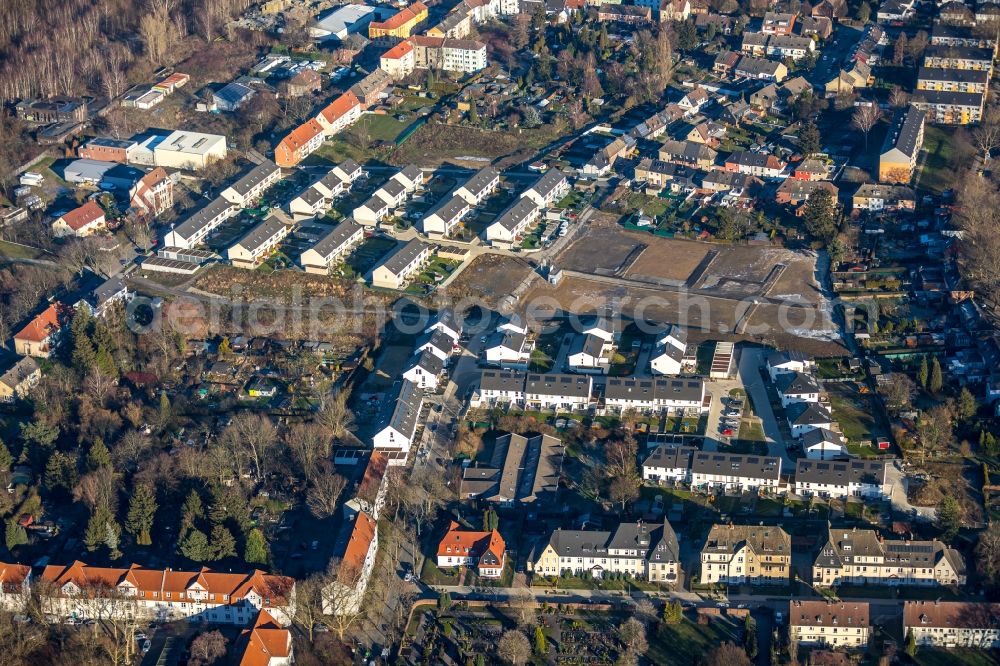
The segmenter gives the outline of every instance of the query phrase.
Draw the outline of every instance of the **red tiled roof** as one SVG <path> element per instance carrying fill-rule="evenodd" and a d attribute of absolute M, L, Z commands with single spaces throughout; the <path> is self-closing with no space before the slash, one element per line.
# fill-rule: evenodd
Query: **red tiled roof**
<path fill-rule="evenodd" d="M 71 229 L 78 231 L 85 226 L 98 220 L 104 217 L 105 213 L 95 201 L 91 200 L 74 210 L 62 216 L 62 218 Z"/>
<path fill-rule="evenodd" d="M 449 530 L 439 544 L 437 556 L 462 555 L 479 558 L 487 552 L 491 552 L 498 562 L 503 560 L 503 555 L 505 551 L 505 542 L 496 529 L 490 532 L 466 530 L 462 529 L 457 522 L 452 521 L 450 525 Z"/>
<path fill-rule="evenodd" d="M 242 651 L 239 662 L 239 666 L 268 666 L 272 658 L 286 658 L 291 656 L 292 648 L 291 634 L 288 630 L 281 627 L 268 612 L 261 610 L 252 628 L 244 630 L 241 634 L 239 641 Z"/>
<path fill-rule="evenodd" d="M 372 542 L 376 536 L 376 521 L 365 512 L 359 512 L 358 514 L 342 559 L 342 566 L 358 571 L 362 569 Z"/>
<path fill-rule="evenodd" d="M 351 91 L 347 91 L 332 102 L 320 112 L 327 122 L 332 123 L 355 107 L 360 106 L 360 102 L 355 94 Z"/>
<path fill-rule="evenodd" d="M 381 57 L 388 59 L 398 59 L 403 57 L 413 51 L 413 45 L 408 41 L 404 40 L 385 52 Z"/>
<path fill-rule="evenodd" d="M 400 27 L 410 21 L 414 20 L 418 14 L 427 11 L 427 7 L 421 2 L 416 2 L 408 7 L 403 9 L 383 22 L 374 22 L 370 24 L 370 29 L 375 30 L 381 29 L 392 30 Z"/>
<path fill-rule="evenodd" d="M 62 327 L 59 318 L 60 311 L 57 304 L 51 304 L 47 309 L 36 317 L 26 326 L 13 337 L 17 340 L 22 340 L 34 342 L 42 342 L 48 338 L 51 334 L 57 331 Z"/>

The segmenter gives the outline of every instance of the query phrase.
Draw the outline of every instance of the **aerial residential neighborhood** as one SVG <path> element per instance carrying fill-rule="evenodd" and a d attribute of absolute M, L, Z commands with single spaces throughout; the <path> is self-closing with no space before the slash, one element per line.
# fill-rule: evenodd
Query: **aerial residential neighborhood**
<path fill-rule="evenodd" d="M 747 0 L 465 0 L 341 3 L 294 0 L 0 3 L 0 474 L 4 539 L 0 556 L 0 663 L 167 666 L 649 664 L 668 666 L 998 664 L 1000 651 L 1000 175 L 991 169 L 1000 146 L 1000 112 L 994 92 L 1000 6 L 990 0 L 762 2 Z"/>

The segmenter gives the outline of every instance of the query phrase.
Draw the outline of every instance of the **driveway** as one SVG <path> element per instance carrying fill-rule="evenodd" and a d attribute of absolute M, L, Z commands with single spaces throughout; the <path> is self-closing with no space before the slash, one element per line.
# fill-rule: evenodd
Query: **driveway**
<path fill-rule="evenodd" d="M 755 413 L 761 419 L 769 455 L 781 458 L 783 470 L 792 471 L 795 464 L 788 452 L 777 420 L 772 410 L 765 385 L 760 373 L 759 368 L 763 365 L 765 349 L 757 347 L 745 347 L 740 349 L 740 356 L 738 368 L 738 376 L 751 399 Z"/>
<path fill-rule="evenodd" d="M 908 480 L 906 474 L 901 468 L 898 460 L 894 464 L 887 465 L 886 472 L 886 481 L 890 486 L 890 497 L 893 510 L 915 518 L 923 522 L 933 522 L 936 517 L 936 509 L 932 507 L 918 507 L 909 503 L 907 494 Z"/>

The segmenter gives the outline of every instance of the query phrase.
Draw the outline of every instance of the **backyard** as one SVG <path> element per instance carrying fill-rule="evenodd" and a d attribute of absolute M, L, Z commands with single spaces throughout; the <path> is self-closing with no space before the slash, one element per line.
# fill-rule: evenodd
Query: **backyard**
<path fill-rule="evenodd" d="M 726 641 L 740 643 L 740 629 L 727 619 L 715 619 L 706 624 L 698 624 L 686 618 L 676 625 L 661 624 L 659 630 L 650 636 L 648 658 L 654 663 L 665 666 L 689 666 L 695 663 L 712 648 Z"/>
<path fill-rule="evenodd" d="M 871 401 L 871 397 L 860 393 L 857 385 L 852 383 L 829 383 L 824 386 L 829 393 L 833 417 L 840 425 L 843 434 L 849 443 L 855 444 L 872 439 L 876 426 L 875 420 L 873 416 L 874 411 Z"/>

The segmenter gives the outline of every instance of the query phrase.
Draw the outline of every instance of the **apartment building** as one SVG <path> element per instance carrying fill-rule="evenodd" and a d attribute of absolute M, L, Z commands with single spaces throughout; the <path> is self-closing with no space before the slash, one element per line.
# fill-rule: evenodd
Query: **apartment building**
<path fill-rule="evenodd" d="M 291 228 L 279 215 L 272 215 L 254 227 L 227 249 L 227 258 L 234 267 L 253 269 L 263 263 L 276 249 L 279 243 L 289 234 Z"/>
<path fill-rule="evenodd" d="M 441 68 L 447 71 L 466 73 L 473 73 L 486 68 L 487 64 L 486 44 L 477 40 L 446 38 L 442 41 L 441 52 Z"/>
<path fill-rule="evenodd" d="M 164 245 L 168 247 L 177 247 L 183 249 L 191 249 L 202 243 L 208 235 L 224 222 L 239 212 L 240 208 L 220 196 L 213 200 L 208 204 L 186 218 L 179 224 L 172 228 L 165 236 Z"/>
<path fill-rule="evenodd" d="M 410 37 L 414 29 L 428 17 L 428 7 L 423 3 L 418 1 L 403 9 L 384 21 L 374 21 L 368 24 L 369 38 L 378 44 L 386 45 L 395 43 L 400 40 Z"/>
<path fill-rule="evenodd" d="M 1000 648 L 1000 603 L 941 601 L 903 601 L 903 636 L 912 632 L 917 645 L 944 648 L 969 648 L 985 650 Z"/>
<path fill-rule="evenodd" d="M 884 185 L 873 183 L 865 183 L 860 186 L 852 196 L 852 207 L 859 210 L 866 210 L 876 212 L 884 210 L 911 211 L 915 209 L 916 197 L 913 189 L 900 185 Z"/>
<path fill-rule="evenodd" d="M 775 493 L 780 486 L 781 462 L 780 457 L 700 451 L 692 457 L 690 480 L 691 488 L 709 491 L 714 490 L 725 492 L 755 492 L 769 490 Z"/>
<path fill-rule="evenodd" d="M 925 113 L 912 105 L 898 111 L 884 140 L 879 159 L 879 181 L 889 183 L 910 183 L 923 143 L 925 119 Z"/>
<path fill-rule="evenodd" d="M 540 218 L 542 210 L 537 201 L 529 197 L 523 196 L 501 213 L 486 229 L 485 237 L 492 245 L 509 246 L 514 244 L 528 228 L 535 224 Z"/>
<path fill-rule="evenodd" d="M 489 531 L 479 531 L 464 529 L 455 521 L 451 521 L 448 531 L 439 543 L 437 551 L 437 567 L 442 568 L 450 568 L 462 566 L 475 568 L 479 577 L 496 579 L 501 577 L 506 561 L 505 541 L 496 529 Z"/>
<path fill-rule="evenodd" d="M 810 646 L 854 649 L 867 647 L 871 624 L 868 603 L 820 600 L 790 600 L 788 618 L 790 635 L 799 645 Z"/>
<path fill-rule="evenodd" d="M 323 128 L 325 135 L 329 137 L 335 135 L 358 120 L 362 111 L 361 102 L 354 91 L 350 90 L 342 94 L 321 110 L 315 119 Z"/>
<path fill-rule="evenodd" d="M 994 49 L 963 46 L 937 45 L 931 45 L 925 49 L 923 66 L 933 68 L 980 70 L 991 72 L 994 55 Z"/>
<path fill-rule="evenodd" d="M 981 121 L 985 99 L 985 94 L 976 92 L 961 92 L 941 90 L 924 89 L 915 91 L 911 99 L 911 104 L 925 113 L 928 122 L 943 124 L 966 125 Z"/>
<path fill-rule="evenodd" d="M 363 510 L 356 514 L 347 539 L 339 553 L 340 563 L 338 578 L 331 583 L 329 591 L 323 591 L 323 613 L 329 615 L 353 615 L 360 610 L 368 584 L 376 562 L 378 550 L 378 530 L 377 521 Z"/>
<path fill-rule="evenodd" d="M 419 423 L 419 418 L 423 405 L 423 391 L 411 381 L 404 380 L 395 384 L 384 402 L 376 432 L 372 438 L 373 448 L 397 451 L 407 455 L 413 443 Z"/>
<path fill-rule="evenodd" d="M 916 90 L 929 90 L 943 92 L 986 93 L 991 72 L 983 70 L 934 68 L 923 66 L 918 71 Z"/>
<path fill-rule="evenodd" d="M 290 168 L 295 166 L 318 149 L 323 143 L 325 136 L 323 127 L 317 120 L 313 118 L 300 125 L 283 138 L 275 148 L 275 162 L 279 167 Z"/>
<path fill-rule="evenodd" d="M 256 166 L 237 181 L 220 192 L 220 197 L 239 207 L 245 208 L 250 206 L 260 199 L 264 192 L 278 181 L 281 177 L 281 169 L 273 162 L 268 160 Z"/>
<path fill-rule="evenodd" d="M 680 553 L 676 534 L 668 521 L 664 520 L 661 524 L 640 522 L 619 524 L 611 531 L 555 529 L 546 541 L 539 545 L 528 561 L 530 572 L 549 577 L 557 577 L 565 572 L 600 579 L 608 572 L 670 585 L 677 582 L 680 572 Z"/>
<path fill-rule="evenodd" d="M 772 154 L 766 153 L 757 153 L 746 151 L 736 151 L 726 158 L 725 169 L 729 171 L 756 176 L 763 178 L 776 178 L 782 174 L 787 164 Z"/>
<path fill-rule="evenodd" d="M 0 610 L 15 614 L 23 612 L 26 604 L 31 598 L 31 592 L 30 587 L 32 579 L 31 567 L 26 565 L 6 563 L 0 563 Z"/>
<path fill-rule="evenodd" d="M 345 259 L 353 248 L 362 242 L 364 238 L 364 228 L 352 219 L 348 218 L 340 223 L 312 247 L 303 252 L 300 256 L 300 264 L 307 273 L 327 275 L 330 268 Z"/>
<path fill-rule="evenodd" d="M 462 198 L 471 206 L 476 206 L 498 189 L 500 182 L 500 173 L 492 167 L 487 166 L 481 169 L 455 190 L 454 194 Z"/>
<path fill-rule="evenodd" d="M 62 304 L 52 303 L 45 310 L 35 317 L 22 329 L 13 335 L 15 353 L 22 356 L 29 356 L 39 358 L 49 358 L 61 342 L 63 327 L 64 312 Z"/>
<path fill-rule="evenodd" d="M 421 231 L 428 236 L 441 237 L 451 235 L 471 209 L 468 201 L 456 193 L 446 198 L 425 214 L 421 221 Z"/>
<path fill-rule="evenodd" d="M 463 468 L 459 491 L 460 497 L 464 499 L 476 499 L 506 507 L 521 505 L 548 504 L 554 501 L 558 494 L 560 472 L 565 454 L 565 447 L 558 438 L 548 435 L 536 435 L 532 437 L 508 433 L 497 437 L 490 460 L 484 463 L 475 462 Z"/>
<path fill-rule="evenodd" d="M 41 376 L 41 367 L 33 357 L 28 356 L 19 359 L 14 365 L 8 368 L 0 374 L 0 403 L 11 403 L 18 399 L 24 399 L 40 380 Z"/>
<path fill-rule="evenodd" d="M 713 525 L 700 555 L 701 567 L 700 584 L 717 584 L 784 585 L 790 583 L 791 563 L 791 538 L 781 527 L 731 525 Z"/>
<path fill-rule="evenodd" d="M 523 192 L 521 196 L 531 199 L 540 208 L 549 208 L 568 194 L 570 190 L 570 183 L 565 173 L 557 169 L 552 169 L 543 174 L 533 185 Z"/>
<path fill-rule="evenodd" d="M 689 482 L 693 457 L 697 449 L 693 447 L 662 444 L 657 446 L 641 464 L 642 477 L 645 481 L 661 484 L 667 482 L 680 483 Z"/>
<path fill-rule="evenodd" d="M 660 377 L 646 378 L 627 378 L 613 377 L 607 379 L 605 386 L 605 402 L 607 407 L 616 411 L 635 410 L 650 410 L 657 411 L 683 409 L 702 411 L 705 397 L 704 380 L 695 378 L 687 379 Z"/>
<path fill-rule="evenodd" d="M 791 404 L 784 410 L 791 435 L 796 438 L 800 438 L 812 430 L 821 429 L 832 429 L 834 425 L 834 420 L 830 409 L 825 404 L 800 402 Z"/>
<path fill-rule="evenodd" d="M 593 386 L 593 378 L 587 375 L 547 374 L 528 373 L 525 378 L 524 397 L 526 408 L 531 409 L 567 411 L 576 411 L 586 409 L 590 404 Z"/>
<path fill-rule="evenodd" d="M 413 72 L 416 66 L 416 59 L 415 50 L 412 43 L 405 39 L 385 52 L 380 57 L 380 68 L 384 71 L 394 80 L 401 80 Z"/>
<path fill-rule="evenodd" d="M 815 53 L 815 42 L 812 38 L 790 35 L 777 35 L 770 37 L 767 41 L 766 52 L 768 56 L 783 58 L 790 58 L 794 60 L 800 60 Z"/>
<path fill-rule="evenodd" d="M 966 579 L 966 565 L 960 553 L 937 540 L 922 541 L 906 540 L 885 540 L 873 530 L 843 529 L 830 528 L 829 539 L 813 563 L 813 584 L 826 587 L 843 584 L 858 585 L 899 585 L 930 586 L 963 585 Z"/>
<path fill-rule="evenodd" d="M 134 564 L 127 568 L 93 567 L 78 560 L 69 565 L 46 565 L 38 578 L 45 583 L 40 598 L 44 612 L 59 617 L 74 617 L 80 620 L 113 618 L 133 614 L 146 620 L 165 621 L 184 619 L 221 624 L 247 625 L 253 622 L 260 611 L 265 611 L 285 627 L 290 623 L 294 606 L 295 582 L 292 578 L 255 571 L 248 573 L 222 573 L 204 568 L 198 571 L 186 571 L 149 569 Z"/>
<path fill-rule="evenodd" d="M 433 247 L 417 239 L 412 239 L 389 257 L 373 270 L 372 277 L 372 286 L 391 289 L 401 289 L 424 267 L 431 257 Z"/>

